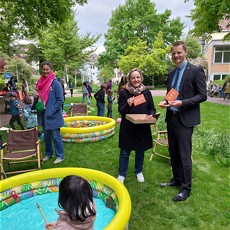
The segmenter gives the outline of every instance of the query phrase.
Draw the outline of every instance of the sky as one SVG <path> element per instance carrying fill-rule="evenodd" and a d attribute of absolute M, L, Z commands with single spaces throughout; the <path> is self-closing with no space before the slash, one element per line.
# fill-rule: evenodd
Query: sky
<path fill-rule="evenodd" d="M 119 5 L 123 5 L 125 2 L 125 0 L 88 0 L 88 4 L 81 6 L 77 5 L 76 8 L 77 11 L 76 20 L 78 23 L 78 27 L 80 28 L 79 33 L 85 35 L 89 31 L 92 35 L 101 34 L 101 37 L 95 45 L 99 47 L 98 52 L 103 51 L 104 35 L 108 29 L 107 25 L 111 17 L 112 13 Z M 163 13 L 167 9 L 171 10 L 171 19 L 173 18 L 180 17 L 185 26 L 183 33 L 186 34 L 192 27 L 192 21 L 188 18 L 186 16 L 190 15 L 190 10 L 194 9 L 193 0 L 191 0 L 184 4 L 184 0 L 154 0 L 156 5 L 157 13 Z"/>

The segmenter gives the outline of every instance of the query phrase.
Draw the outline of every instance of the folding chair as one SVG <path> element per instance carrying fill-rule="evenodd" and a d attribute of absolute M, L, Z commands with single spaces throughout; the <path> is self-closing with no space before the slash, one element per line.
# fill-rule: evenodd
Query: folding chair
<path fill-rule="evenodd" d="M 71 116 L 86 116 L 88 115 L 87 106 L 86 104 L 79 104 L 75 103 L 77 104 L 73 104 L 70 109 L 71 111 Z"/>
<path fill-rule="evenodd" d="M 3 144 L 1 151 L 0 149 L 1 165 L 1 179 L 8 174 L 14 174 L 36 170 L 41 169 L 41 165 L 42 157 L 41 153 L 40 142 L 38 138 L 38 132 L 37 128 L 31 128 L 33 129 L 23 130 L 8 130 L 7 133 L 7 142 Z M 29 162 L 36 162 L 36 168 L 28 169 L 24 164 L 20 166 L 22 167 L 18 167 L 18 170 L 14 171 L 11 169 L 11 165 L 16 164 L 24 163 L 28 163 Z M 5 163 L 4 165 L 5 160 L 7 162 L 9 167 L 9 171 L 4 170 Z M 20 169 L 23 168 L 25 169 Z"/>
<path fill-rule="evenodd" d="M 169 159 L 171 158 L 167 155 L 165 155 L 158 153 L 156 151 L 157 146 L 159 145 L 164 147 L 167 148 L 167 154 L 168 154 L 168 142 L 167 131 L 165 130 L 158 130 L 158 122 L 159 122 L 158 118 L 160 117 L 160 113 L 159 112 L 157 118 L 156 116 L 157 121 L 155 125 L 155 126 L 157 137 L 154 141 L 154 147 L 151 155 L 150 158 L 151 161 L 154 155 L 158 155 L 165 158 Z"/>

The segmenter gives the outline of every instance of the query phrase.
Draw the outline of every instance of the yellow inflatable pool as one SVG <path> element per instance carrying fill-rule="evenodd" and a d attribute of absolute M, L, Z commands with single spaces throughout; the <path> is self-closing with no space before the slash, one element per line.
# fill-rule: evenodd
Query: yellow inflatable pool
<path fill-rule="evenodd" d="M 106 199 L 112 200 L 113 206 L 116 210 L 116 214 L 115 216 L 105 229 L 106 230 L 121 230 L 128 229 L 128 223 L 131 213 L 131 200 L 128 192 L 124 185 L 115 178 L 110 175 L 100 171 L 90 169 L 82 168 L 53 168 L 26 173 L 11 177 L 7 179 L 0 181 L 0 192 L 1 210 L 15 203 L 20 202 L 20 196 L 26 196 L 21 194 L 24 191 L 21 189 L 24 184 L 31 184 L 31 190 L 34 191 L 36 186 L 44 186 L 44 180 L 52 179 L 53 182 L 55 178 L 62 178 L 68 175 L 78 175 L 83 177 L 93 183 L 89 183 L 96 187 L 92 188 L 104 193 L 103 197 Z M 14 195 L 17 194 L 19 201 L 12 199 L 12 191 L 14 191 Z"/>
<path fill-rule="evenodd" d="M 61 133 L 63 141 L 68 142 L 92 142 L 106 139 L 114 135 L 115 131 L 115 123 L 114 119 L 109 118 L 105 117 L 95 116 L 73 116 L 75 117 L 70 117 L 64 118 L 64 123 L 65 121 L 64 127 L 61 128 Z"/>

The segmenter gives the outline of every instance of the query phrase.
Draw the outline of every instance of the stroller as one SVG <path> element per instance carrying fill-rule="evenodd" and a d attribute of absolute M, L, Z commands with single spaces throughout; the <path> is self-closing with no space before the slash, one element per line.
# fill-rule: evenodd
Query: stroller
<path fill-rule="evenodd" d="M 211 97 L 218 96 L 220 92 L 220 90 L 219 86 L 215 83 L 212 87 L 211 89 L 210 96 Z"/>

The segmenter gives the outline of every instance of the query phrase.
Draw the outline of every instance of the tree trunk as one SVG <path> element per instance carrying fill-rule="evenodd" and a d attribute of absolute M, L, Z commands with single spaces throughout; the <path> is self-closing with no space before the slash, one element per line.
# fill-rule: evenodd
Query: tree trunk
<path fill-rule="evenodd" d="M 154 75 L 152 75 L 152 84 L 153 90 L 155 88 L 154 81 Z"/>

